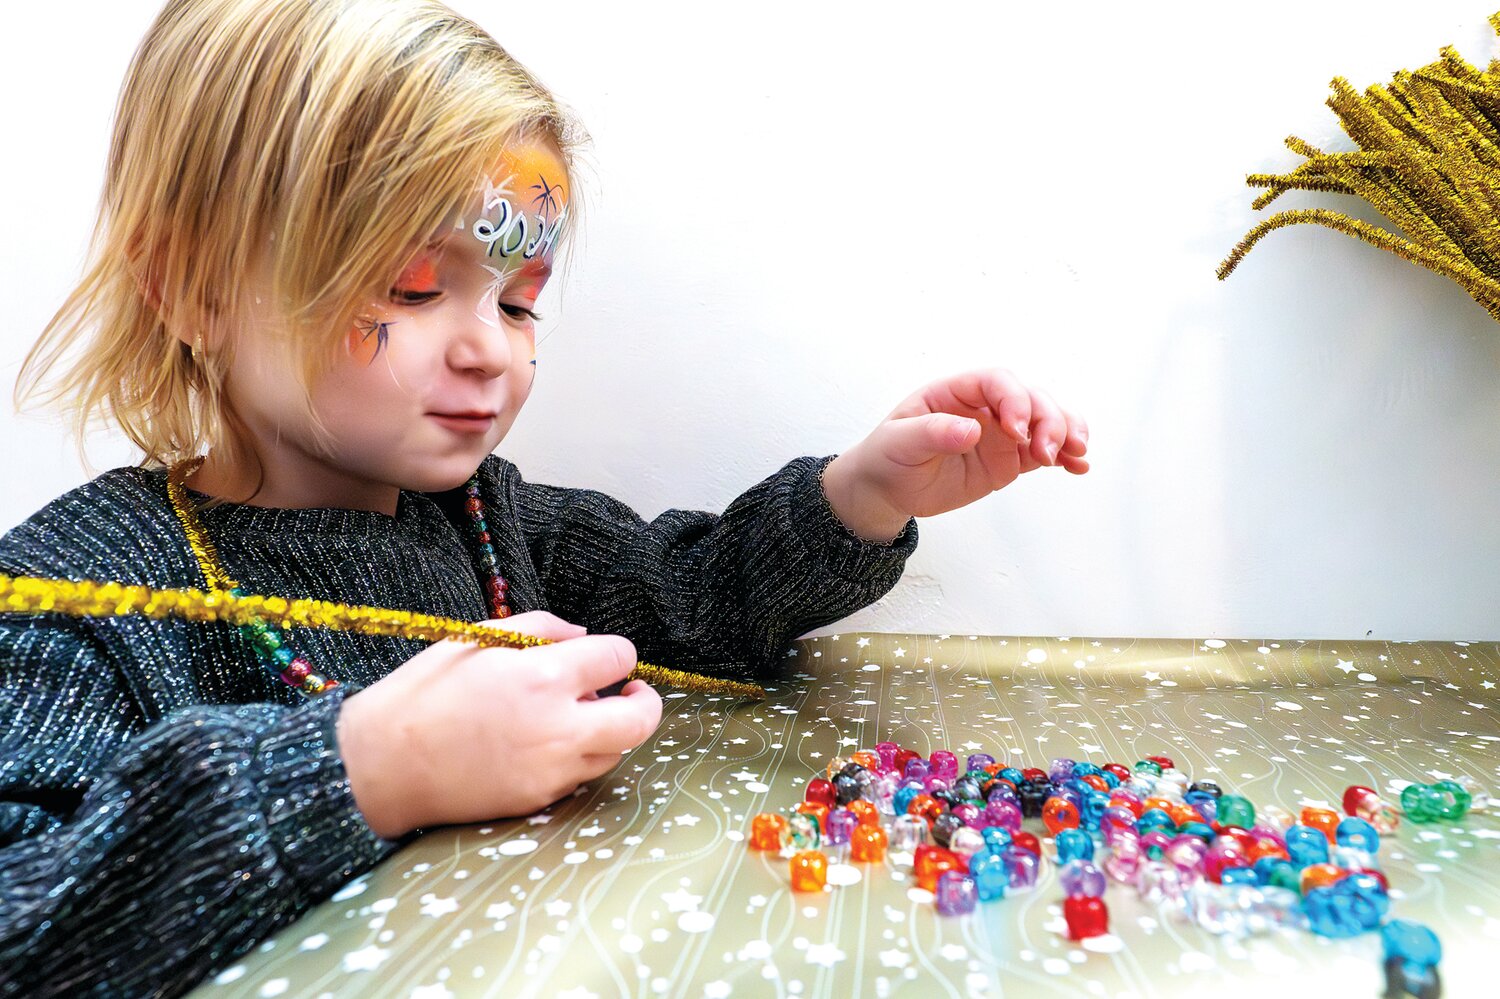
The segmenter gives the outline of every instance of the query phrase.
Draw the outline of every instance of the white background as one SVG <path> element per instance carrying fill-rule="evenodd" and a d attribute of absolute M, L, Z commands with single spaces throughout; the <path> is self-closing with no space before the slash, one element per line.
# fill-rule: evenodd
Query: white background
<path fill-rule="evenodd" d="M 1483 3 L 1413 2 L 967 4 L 528 4 L 465 0 L 457 9 L 481 22 L 579 113 L 592 134 L 584 239 L 570 274 L 546 293 L 537 392 L 500 451 L 534 480 L 606 489 L 649 517 L 669 507 L 718 509 L 791 456 L 847 448 L 923 381 L 973 366 L 1006 365 L 1043 385 L 1090 420 L 1095 471 L 1080 479 L 1048 468 L 967 509 L 921 522 L 922 543 L 898 589 L 841 629 L 1019 634 L 1258 637 L 1499 638 L 1496 487 L 1500 480 L 1500 328 L 1454 284 L 1327 230 L 1301 227 L 1272 235 L 1224 285 L 1213 268 L 1255 219 L 1245 173 L 1294 167 L 1285 135 L 1345 148 L 1324 99 L 1336 73 L 1361 86 L 1431 61 L 1447 42 L 1481 65 L 1494 53 Z M 9 389 L 22 356 L 77 277 L 96 206 L 114 98 L 131 52 L 159 5 L 153 0 L 17 6 L 0 80 L 9 95 L 3 200 L 8 305 L 0 332 L 0 383 Z M 10 414 L 0 415 L 1 529 L 87 478 L 58 419 Z M 134 460 L 120 441 L 96 434 L 88 450 L 96 470 Z M 1360 211 L 1351 200 L 1307 195 L 1282 201 Z"/>

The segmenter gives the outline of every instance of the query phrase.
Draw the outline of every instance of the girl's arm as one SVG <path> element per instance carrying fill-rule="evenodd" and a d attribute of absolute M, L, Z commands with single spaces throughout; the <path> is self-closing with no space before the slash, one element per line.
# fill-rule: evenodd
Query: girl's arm
<path fill-rule="evenodd" d="M 596 633 L 619 633 L 634 641 L 643 659 L 667 666 L 717 667 L 717 672 L 767 678 L 781 671 L 789 641 L 812 629 L 836 621 L 879 598 L 895 585 L 918 538 L 914 520 L 892 541 L 882 544 L 859 539 L 837 520 L 823 492 L 819 477 L 830 458 L 797 458 L 734 500 L 722 515 L 670 509 L 648 523 L 624 504 L 598 492 L 524 483 L 514 467 L 496 458 L 485 463 L 483 479 L 505 509 L 513 509 L 540 581 L 547 609 Z"/>
<path fill-rule="evenodd" d="M 385 855 L 393 845 L 373 835 L 355 807 L 335 742 L 334 725 L 348 689 L 338 689 L 304 705 L 198 706 L 179 710 L 149 726 L 117 673 L 85 631 L 50 619 L 0 616 L 0 994 L 28 995 L 81 992 L 102 987 L 110 994 L 181 993 Z"/>

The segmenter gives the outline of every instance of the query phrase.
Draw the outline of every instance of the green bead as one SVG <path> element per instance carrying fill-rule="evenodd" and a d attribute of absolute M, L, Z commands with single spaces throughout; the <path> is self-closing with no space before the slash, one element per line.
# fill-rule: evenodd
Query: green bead
<path fill-rule="evenodd" d="M 295 656 L 292 650 L 283 645 L 273 651 L 272 657 L 278 665 L 284 667 L 290 665 Z"/>
<path fill-rule="evenodd" d="M 1468 810 L 1472 801 L 1470 793 L 1458 782 L 1450 780 L 1441 780 L 1431 786 L 1433 791 L 1440 796 L 1440 804 L 1436 807 L 1437 816 L 1450 821 L 1459 820 Z"/>
<path fill-rule="evenodd" d="M 1270 885 L 1295 891 L 1301 894 L 1301 879 L 1300 872 L 1290 863 L 1273 865 L 1269 881 Z"/>
<path fill-rule="evenodd" d="M 1247 799 L 1238 795 L 1223 795 L 1218 799 L 1216 819 L 1220 826 L 1233 825 L 1247 830 L 1253 827 L 1255 818 L 1255 810 L 1253 804 Z"/>
<path fill-rule="evenodd" d="M 1400 800 L 1402 809 L 1411 821 L 1421 823 L 1436 821 L 1440 816 L 1445 803 L 1443 793 L 1426 784 L 1412 784 L 1402 790 Z"/>
<path fill-rule="evenodd" d="M 1160 776 L 1162 772 L 1162 767 L 1153 761 L 1145 760 L 1135 762 L 1134 769 L 1137 773 L 1148 773 L 1156 776 Z"/>
<path fill-rule="evenodd" d="M 793 846 L 800 850 L 816 849 L 820 846 L 821 835 L 817 820 L 811 816 L 801 812 L 792 814 L 788 818 L 788 836 Z"/>

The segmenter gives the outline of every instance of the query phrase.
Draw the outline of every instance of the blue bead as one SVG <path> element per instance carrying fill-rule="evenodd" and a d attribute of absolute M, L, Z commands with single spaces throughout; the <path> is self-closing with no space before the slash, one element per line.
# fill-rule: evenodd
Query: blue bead
<path fill-rule="evenodd" d="M 1002 778 L 1010 781 L 1018 787 L 1024 781 L 1024 777 L 1022 773 L 1019 769 L 1012 767 L 1008 767 L 1000 770 L 997 775 Z"/>
<path fill-rule="evenodd" d="M 1179 833 L 1196 836 L 1211 844 L 1216 835 L 1212 827 L 1202 822 L 1189 822 L 1180 827 Z"/>
<path fill-rule="evenodd" d="M 1433 931 L 1425 925 L 1402 919 L 1391 919 L 1380 930 L 1386 958 L 1398 958 L 1408 963 L 1424 967 L 1433 967 L 1441 961 L 1442 953 L 1441 942 Z"/>
<path fill-rule="evenodd" d="M 1221 884 L 1226 885 L 1255 885 L 1259 883 L 1257 875 L 1253 868 L 1244 867 L 1242 868 L 1226 868 L 1220 873 Z"/>
<path fill-rule="evenodd" d="M 998 854 L 1013 843 L 1013 838 L 1011 832 L 1003 827 L 991 826 L 983 829 L 981 833 L 988 852 Z"/>
<path fill-rule="evenodd" d="M 1155 829 L 1175 829 L 1175 822 L 1167 812 L 1159 808 L 1153 808 L 1145 811 L 1138 819 L 1136 825 L 1137 831 L 1141 836 Z"/>
<path fill-rule="evenodd" d="M 1057 852 L 1058 864 L 1063 865 L 1074 860 L 1091 861 L 1094 854 L 1094 844 L 1091 837 L 1080 829 L 1063 829 L 1056 834 L 1055 841 Z"/>
<path fill-rule="evenodd" d="M 1362 818 L 1350 816 L 1343 819 L 1336 828 L 1336 838 L 1339 845 L 1357 848 L 1372 854 L 1378 852 L 1380 841 L 1379 833 L 1372 824 Z"/>
<path fill-rule="evenodd" d="M 1284 835 L 1287 850 L 1293 864 L 1300 868 L 1319 863 L 1326 863 L 1329 858 L 1329 847 L 1327 838 L 1322 831 L 1300 824 L 1294 824 L 1288 827 Z"/>
<path fill-rule="evenodd" d="M 1009 884 L 1009 874 L 1004 857 L 995 852 L 985 852 L 974 855 L 970 861 L 970 874 L 975 883 L 979 900 L 988 901 L 1002 899 Z M 986 834 L 991 830 L 985 829 Z"/>
<path fill-rule="evenodd" d="M 1099 774 L 1105 781 L 1111 790 L 1119 787 L 1120 781 L 1116 775 L 1108 771 L 1101 770 Z"/>
<path fill-rule="evenodd" d="M 1100 767 L 1086 761 L 1080 761 L 1074 763 L 1073 772 L 1075 777 L 1081 777 L 1100 774 L 1103 772 Z"/>
<path fill-rule="evenodd" d="M 1355 913 L 1351 894 L 1336 892 L 1332 887 L 1317 887 L 1309 890 L 1304 897 L 1304 907 L 1311 931 L 1323 936 L 1337 938 L 1355 936 L 1363 930 L 1359 916 Z"/>
<path fill-rule="evenodd" d="M 272 652 L 272 658 L 282 667 L 288 666 L 294 660 L 295 656 L 291 649 L 285 646 L 281 646 Z"/>
<path fill-rule="evenodd" d="M 903 815 L 907 813 L 907 809 L 912 799 L 922 792 L 920 787 L 903 786 L 894 793 L 892 803 L 894 814 Z"/>
<path fill-rule="evenodd" d="M 1091 790 L 1085 795 L 1083 807 L 1081 811 L 1082 824 L 1086 828 L 1091 830 L 1098 829 L 1102 820 L 1104 811 L 1110 806 L 1110 799 L 1108 794 L 1095 790 Z"/>

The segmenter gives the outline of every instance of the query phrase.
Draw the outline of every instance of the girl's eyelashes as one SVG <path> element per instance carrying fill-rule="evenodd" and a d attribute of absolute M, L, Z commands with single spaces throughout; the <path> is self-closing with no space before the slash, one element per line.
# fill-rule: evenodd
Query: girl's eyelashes
<path fill-rule="evenodd" d="M 498 307 L 508 316 L 513 319 L 519 320 L 528 319 L 533 322 L 540 322 L 543 317 L 539 314 L 527 308 L 503 303 L 499 303 Z"/>
<path fill-rule="evenodd" d="M 389 291 L 389 296 L 393 303 L 408 306 L 420 305 L 433 300 L 440 296 L 442 292 L 437 290 L 423 291 L 397 288 L 393 288 Z"/>

